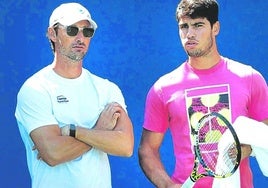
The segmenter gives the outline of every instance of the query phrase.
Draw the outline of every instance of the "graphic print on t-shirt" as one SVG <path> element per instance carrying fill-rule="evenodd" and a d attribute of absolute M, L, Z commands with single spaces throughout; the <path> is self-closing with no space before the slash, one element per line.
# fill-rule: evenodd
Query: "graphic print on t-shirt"
<path fill-rule="evenodd" d="M 212 112 L 216 112 L 219 113 L 224 116 L 227 120 L 231 121 L 231 111 L 230 98 L 229 85 L 214 85 L 216 86 L 212 86 L 193 88 L 186 90 L 185 91 L 186 103 L 187 107 L 188 121 L 189 126 L 191 135 L 191 141 L 193 144 L 193 134 L 195 129 L 198 122 L 204 115 Z M 219 132 L 215 132 L 215 134 L 222 134 Z M 210 135 L 204 135 L 204 137 L 208 136 Z"/>

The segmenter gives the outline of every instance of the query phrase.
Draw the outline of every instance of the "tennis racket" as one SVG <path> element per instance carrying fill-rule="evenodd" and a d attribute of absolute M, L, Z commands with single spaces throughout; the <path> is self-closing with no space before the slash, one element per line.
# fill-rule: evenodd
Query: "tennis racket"
<path fill-rule="evenodd" d="M 216 112 L 212 112 L 202 117 L 198 122 L 196 127 L 194 131 L 194 151 L 195 157 L 193 170 L 192 170 L 191 174 L 181 187 L 184 188 L 188 188 L 193 187 L 196 181 L 203 177 L 208 176 L 216 178 L 225 178 L 230 176 L 236 171 L 239 166 L 241 158 L 241 148 L 239 140 L 234 129 L 228 120 L 222 115 Z"/>

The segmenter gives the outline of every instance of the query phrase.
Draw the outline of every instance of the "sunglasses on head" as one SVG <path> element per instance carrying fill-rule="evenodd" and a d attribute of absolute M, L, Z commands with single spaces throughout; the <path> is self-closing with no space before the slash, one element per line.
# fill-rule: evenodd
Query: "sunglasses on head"
<path fill-rule="evenodd" d="M 79 33 L 78 32 L 82 30 L 83 36 L 86 37 L 92 38 L 94 34 L 95 30 L 92 28 L 87 27 L 83 28 L 80 28 L 76 26 L 65 26 L 58 24 L 58 26 L 63 27 L 66 31 L 67 35 L 71 36 L 75 36 Z"/>

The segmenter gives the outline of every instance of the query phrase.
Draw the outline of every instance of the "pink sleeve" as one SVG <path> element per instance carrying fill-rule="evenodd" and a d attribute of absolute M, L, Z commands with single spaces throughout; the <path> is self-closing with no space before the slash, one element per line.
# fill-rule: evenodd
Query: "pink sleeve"
<path fill-rule="evenodd" d="M 157 88 L 157 84 L 155 84 L 150 90 L 147 95 L 145 110 L 144 121 L 143 127 L 146 129 L 151 131 L 164 133 L 167 130 L 169 122 L 168 119 L 168 112 L 167 108 L 163 99 L 162 92 L 161 88 Z"/>
<path fill-rule="evenodd" d="M 266 82 L 262 75 L 259 72 L 255 71 L 254 71 L 251 78 L 251 94 L 248 108 L 249 114 L 250 117 L 256 120 L 261 121 L 268 119 L 268 90 Z"/>

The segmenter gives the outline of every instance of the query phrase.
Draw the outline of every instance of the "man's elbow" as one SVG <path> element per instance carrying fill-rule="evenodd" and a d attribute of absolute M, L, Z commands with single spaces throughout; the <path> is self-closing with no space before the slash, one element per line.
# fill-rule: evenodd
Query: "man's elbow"
<path fill-rule="evenodd" d="M 42 158 L 41 160 L 45 162 L 45 163 L 51 167 L 55 167 L 57 165 L 61 163 L 59 162 L 58 161 L 46 158 Z"/>
<path fill-rule="evenodd" d="M 130 147 L 126 149 L 125 154 L 124 156 L 127 157 L 131 157 L 133 154 L 133 147 Z"/>
<path fill-rule="evenodd" d="M 121 151 L 121 155 L 125 157 L 131 157 L 133 155 L 134 145 L 134 141 L 132 140 L 128 141 L 130 142 L 125 142 L 124 146 L 123 144 L 122 147 L 123 149 Z"/>
<path fill-rule="evenodd" d="M 41 154 L 40 158 L 41 156 L 41 160 L 42 160 L 48 165 L 52 167 L 53 167 L 62 163 L 63 163 L 63 159 L 55 153 L 47 153 L 47 154 L 42 156 Z"/>

